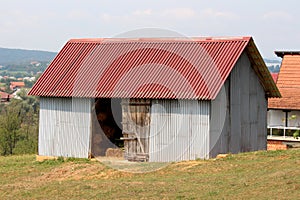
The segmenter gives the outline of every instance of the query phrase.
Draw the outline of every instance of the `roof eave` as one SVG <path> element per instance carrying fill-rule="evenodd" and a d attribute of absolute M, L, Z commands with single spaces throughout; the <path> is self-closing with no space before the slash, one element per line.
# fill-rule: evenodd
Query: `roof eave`
<path fill-rule="evenodd" d="M 282 96 L 281 95 L 278 88 L 277 88 L 276 84 L 273 79 L 271 74 L 268 69 L 264 61 L 255 44 L 253 38 L 250 38 L 249 42 L 246 48 L 246 51 L 252 64 L 253 68 L 257 75 L 265 91 L 266 95 L 268 98 L 273 97 L 279 98 Z"/>
<path fill-rule="evenodd" d="M 286 55 L 300 55 L 300 51 L 275 51 L 275 53 L 278 57 L 282 58 Z"/>

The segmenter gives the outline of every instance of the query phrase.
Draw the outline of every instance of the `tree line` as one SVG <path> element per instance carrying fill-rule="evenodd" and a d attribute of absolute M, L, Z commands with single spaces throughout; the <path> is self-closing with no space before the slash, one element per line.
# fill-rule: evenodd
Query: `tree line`
<path fill-rule="evenodd" d="M 37 153 L 38 141 L 38 129 L 39 101 L 38 97 L 28 96 L 26 90 L 22 89 L 18 94 L 19 99 L 12 99 L 10 103 L 0 105 L 0 155 L 26 154 L 33 153 Z"/>

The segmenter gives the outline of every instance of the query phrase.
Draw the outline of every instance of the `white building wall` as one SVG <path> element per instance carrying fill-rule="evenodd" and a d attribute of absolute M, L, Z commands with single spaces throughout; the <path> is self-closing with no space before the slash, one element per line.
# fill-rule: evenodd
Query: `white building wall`
<path fill-rule="evenodd" d="M 90 145 L 91 123 L 91 100 L 84 98 L 50 98 L 40 97 L 40 111 L 39 134 L 39 155 L 50 156 L 61 156 L 68 157 L 87 158 L 89 153 Z"/>
<path fill-rule="evenodd" d="M 286 114 L 283 110 L 276 110 L 270 109 L 268 112 L 268 126 L 271 127 L 276 127 L 280 126 L 284 127 L 285 126 Z M 293 110 L 289 112 L 288 113 L 288 126 L 291 127 L 300 127 L 300 111 Z"/>
<path fill-rule="evenodd" d="M 194 160 L 198 158 L 209 158 L 209 125 L 210 103 L 209 101 L 186 100 L 153 100 L 151 110 L 151 119 L 149 145 L 149 162 L 166 162 L 188 160 Z"/>
<path fill-rule="evenodd" d="M 284 112 L 281 110 L 268 110 L 268 126 L 285 126 L 285 112 Z"/>
<path fill-rule="evenodd" d="M 288 126 L 293 127 L 300 127 L 300 111 L 292 111 L 288 113 Z"/>

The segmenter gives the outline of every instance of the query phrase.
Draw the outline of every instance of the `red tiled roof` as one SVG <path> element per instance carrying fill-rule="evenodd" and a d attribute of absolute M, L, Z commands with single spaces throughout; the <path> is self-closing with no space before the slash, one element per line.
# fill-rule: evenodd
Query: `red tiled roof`
<path fill-rule="evenodd" d="M 55 58 L 33 87 L 29 93 L 31 95 L 55 97 L 87 97 L 94 98 L 98 97 L 105 98 L 166 98 L 170 99 L 174 98 L 185 99 L 214 99 L 230 73 L 241 54 L 246 51 L 255 71 L 259 78 L 266 92 L 267 96 L 272 97 L 279 97 L 280 94 L 268 70 L 251 37 L 242 37 L 238 38 L 195 38 L 191 39 L 173 38 L 107 39 L 74 39 L 69 41 L 63 48 Z"/>
<path fill-rule="evenodd" d="M 282 96 L 282 98 L 278 99 L 270 98 L 269 100 L 268 107 L 270 108 L 277 109 L 300 110 L 300 53 L 285 52 L 282 54 L 278 53 L 277 55 L 282 55 L 283 57 L 281 66 L 277 81 L 277 86 Z"/>
<path fill-rule="evenodd" d="M 0 91 L 0 95 L 1 99 L 9 99 L 10 98 L 10 94 Z"/>
<path fill-rule="evenodd" d="M 25 87 L 25 83 L 23 82 L 10 82 L 10 86 L 13 87 Z"/>
<path fill-rule="evenodd" d="M 273 79 L 276 84 L 278 77 L 278 73 L 271 73 Z"/>

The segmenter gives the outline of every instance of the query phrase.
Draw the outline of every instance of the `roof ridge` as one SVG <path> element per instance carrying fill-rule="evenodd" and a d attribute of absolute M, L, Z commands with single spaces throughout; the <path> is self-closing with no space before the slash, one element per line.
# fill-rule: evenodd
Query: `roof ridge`
<path fill-rule="evenodd" d="M 184 42 L 188 41 L 197 42 L 202 42 L 223 41 L 248 41 L 253 37 L 249 36 L 227 36 L 223 37 L 149 37 L 129 38 L 77 38 L 71 39 L 67 42 L 72 43 L 88 43 L 109 42 L 160 42 Z"/>

